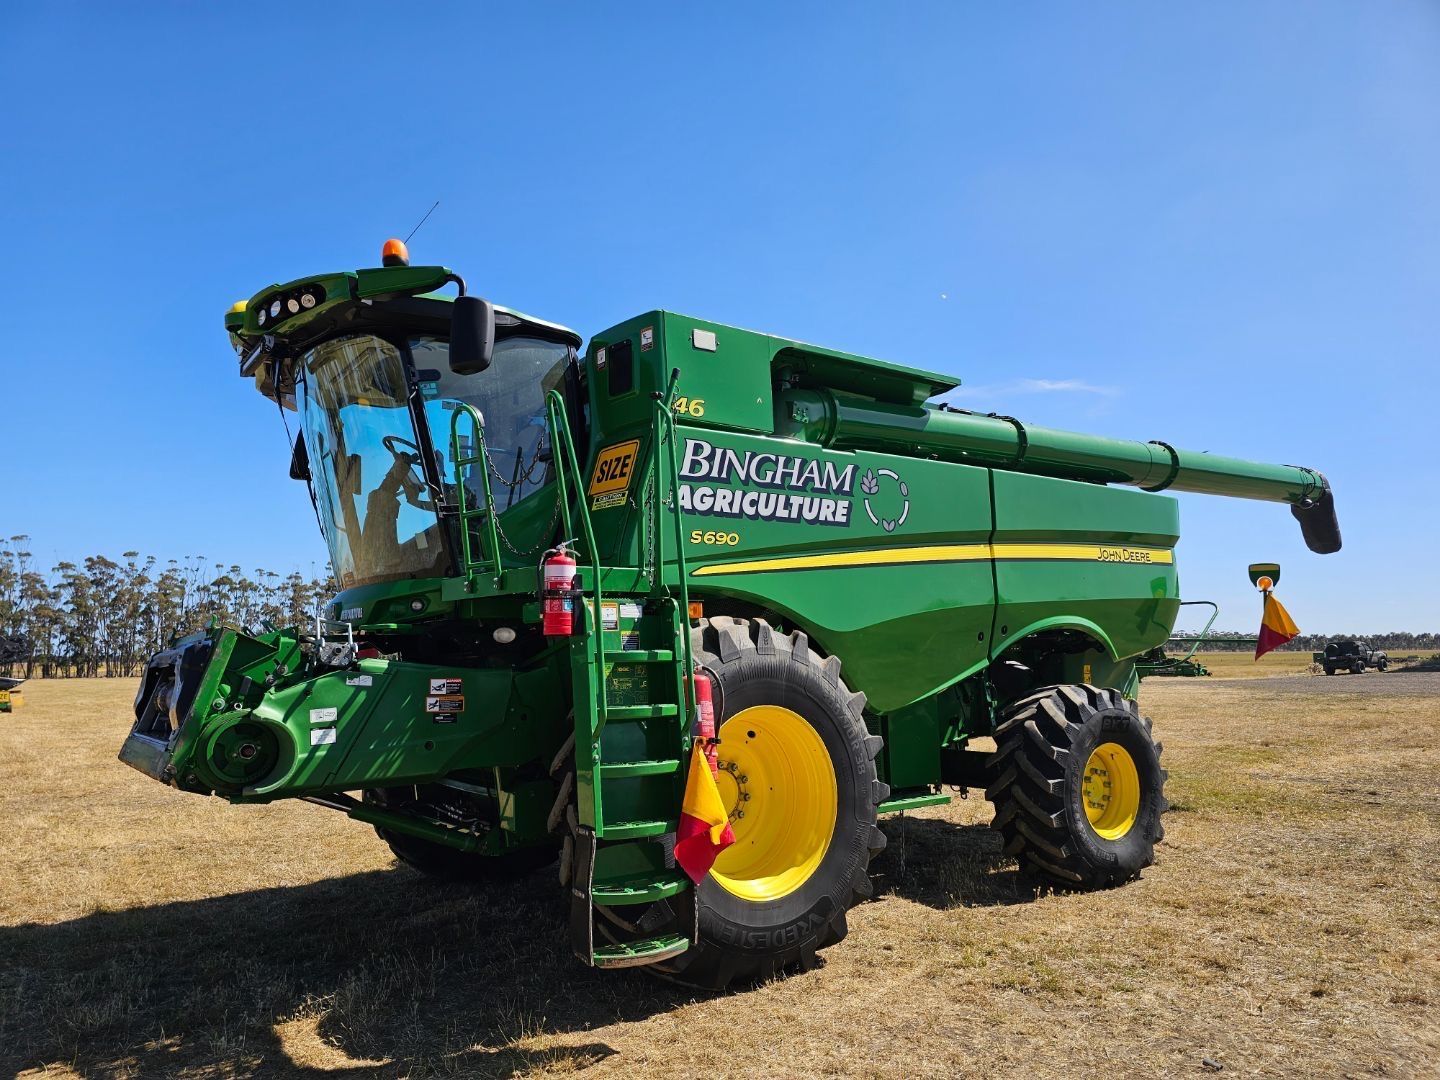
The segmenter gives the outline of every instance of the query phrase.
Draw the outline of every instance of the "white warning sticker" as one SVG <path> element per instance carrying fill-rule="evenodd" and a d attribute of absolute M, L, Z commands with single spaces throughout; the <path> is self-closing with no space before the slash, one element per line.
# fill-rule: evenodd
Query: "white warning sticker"
<path fill-rule="evenodd" d="M 338 719 L 338 709 L 335 707 L 318 708 L 309 710 L 309 718 L 311 724 L 327 724 L 334 725 Z"/>
<path fill-rule="evenodd" d="M 373 684 L 373 677 L 369 675 L 357 675 L 346 679 L 346 686 L 365 687 L 371 687 Z"/>
<path fill-rule="evenodd" d="M 463 693 L 463 681 L 458 678 L 429 679 L 429 695 L 451 695 Z"/>
<path fill-rule="evenodd" d="M 337 729 L 333 727 L 313 728 L 310 733 L 312 746 L 326 745 L 336 743 L 337 737 Z"/>

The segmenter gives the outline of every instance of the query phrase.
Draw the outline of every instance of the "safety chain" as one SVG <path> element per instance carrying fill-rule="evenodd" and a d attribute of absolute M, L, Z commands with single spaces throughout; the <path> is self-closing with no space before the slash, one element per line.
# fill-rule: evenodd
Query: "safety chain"
<path fill-rule="evenodd" d="M 645 485 L 641 503 L 637 504 L 633 495 L 627 493 L 627 501 L 631 509 L 640 515 L 642 522 L 641 528 L 642 544 L 639 567 L 654 579 L 658 579 L 659 568 L 650 566 L 654 555 L 654 537 L 653 524 L 650 511 L 651 501 L 653 497 L 650 485 Z"/>
<path fill-rule="evenodd" d="M 507 549 L 514 555 L 521 558 L 525 558 L 541 552 L 542 547 L 548 547 L 560 517 L 561 509 L 559 496 L 557 491 L 555 509 L 548 527 L 540 534 L 540 538 L 536 544 L 524 550 L 518 549 L 506 534 L 501 522 L 500 516 L 491 509 L 495 522 L 497 534 Z"/>
<path fill-rule="evenodd" d="M 548 527 L 542 532 L 538 541 L 527 549 L 518 549 L 507 535 L 495 506 L 487 506 L 487 511 L 493 516 L 497 534 L 504 545 L 513 555 L 523 559 L 539 553 L 543 548 L 548 546 L 553 535 L 561 513 L 560 498 L 557 490 L 555 509 Z M 499 472 L 494 463 L 492 454 L 488 451 L 482 455 L 485 465 L 492 477 L 507 489 L 523 488 L 527 484 L 536 484 L 534 477 L 535 469 L 541 462 L 542 443 L 537 441 L 534 455 L 517 480 L 513 483 Z"/>
<path fill-rule="evenodd" d="M 529 465 L 525 467 L 519 479 L 513 483 L 500 474 L 494 463 L 491 453 L 487 450 L 485 457 L 486 465 L 492 476 L 507 488 L 522 487 L 527 484 L 538 484 L 533 475 L 535 468 L 541 461 L 542 444 L 537 440 L 535 451 Z"/>

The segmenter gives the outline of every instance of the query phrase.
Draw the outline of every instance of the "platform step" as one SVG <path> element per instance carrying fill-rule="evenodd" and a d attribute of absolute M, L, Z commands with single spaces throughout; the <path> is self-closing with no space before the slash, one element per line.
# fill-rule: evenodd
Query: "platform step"
<path fill-rule="evenodd" d="M 637 663 L 658 663 L 673 662 L 674 654 L 672 650 L 661 649 L 651 650 L 609 650 L 605 652 L 606 662 Z"/>
<path fill-rule="evenodd" d="M 642 904 L 672 897 L 691 887 L 692 883 L 683 871 L 677 869 L 657 871 L 607 879 L 596 878 L 592 887 L 592 903 L 611 906 Z"/>
<path fill-rule="evenodd" d="M 674 704 L 645 704 L 643 705 L 609 705 L 606 711 L 606 716 L 609 721 L 619 721 L 671 717 L 678 716 L 678 707 Z"/>
<path fill-rule="evenodd" d="M 608 824 L 597 830 L 597 835 L 607 840 L 619 840 L 664 835 L 676 830 L 678 822 L 671 820 L 641 820 Z"/>
<path fill-rule="evenodd" d="M 676 759 L 659 759 L 600 763 L 600 773 L 603 779 L 618 779 L 675 773 L 679 770 L 680 762 Z"/>
<path fill-rule="evenodd" d="M 667 959 L 685 952 L 690 943 L 687 937 L 671 934 L 621 945 L 613 944 L 595 948 L 593 955 L 594 966 L 601 968 L 615 968 L 641 966 Z"/>

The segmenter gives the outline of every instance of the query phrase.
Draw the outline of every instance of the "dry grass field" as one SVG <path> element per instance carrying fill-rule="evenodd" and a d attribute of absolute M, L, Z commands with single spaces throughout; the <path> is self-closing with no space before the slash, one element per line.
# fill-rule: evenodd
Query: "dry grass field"
<path fill-rule="evenodd" d="M 238 808 L 165 789 L 116 762 L 133 688 L 127 681 L 29 683 L 26 708 L 0 722 L 0 1076 L 360 1077 L 482 1075 L 909 1076 L 1194 1075 L 1220 1064 L 1228 1076 L 1440 1076 L 1440 675 L 1394 673 L 1347 678 L 1183 679 L 1147 681 L 1144 702 L 1165 745 L 1173 809 L 1158 864 L 1126 888 L 1094 895 L 1031 895 L 986 828 L 989 807 L 978 797 L 890 822 L 885 894 L 851 913 L 851 937 L 828 952 L 821 970 L 721 997 L 696 995 L 635 973 L 602 975 L 580 968 L 565 952 L 563 902 L 548 873 L 483 892 L 434 886 L 395 864 L 369 829 L 307 804 Z"/>

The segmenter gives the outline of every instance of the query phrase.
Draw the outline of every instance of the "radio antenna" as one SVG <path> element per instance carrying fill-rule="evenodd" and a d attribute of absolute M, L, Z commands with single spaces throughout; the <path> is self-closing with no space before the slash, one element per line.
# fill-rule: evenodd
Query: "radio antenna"
<path fill-rule="evenodd" d="M 403 243 L 408 244 L 411 239 L 419 229 L 428 219 L 434 211 L 440 205 L 440 201 L 437 199 L 430 209 L 429 209 L 407 236 Z"/>

